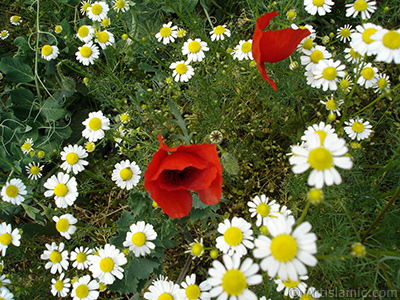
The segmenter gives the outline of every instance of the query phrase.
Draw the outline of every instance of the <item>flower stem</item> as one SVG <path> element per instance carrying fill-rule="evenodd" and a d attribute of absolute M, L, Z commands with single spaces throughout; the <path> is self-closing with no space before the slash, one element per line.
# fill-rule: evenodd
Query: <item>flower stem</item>
<path fill-rule="evenodd" d="M 182 271 L 181 272 L 178 278 L 177 283 L 179 286 L 182 283 L 183 279 L 185 276 L 187 272 L 191 262 L 192 258 L 192 257 L 193 256 L 189 255 L 187 260 Z"/>
<path fill-rule="evenodd" d="M 300 217 L 297 221 L 297 225 L 301 224 L 304 220 L 305 216 L 306 216 L 310 206 L 311 202 L 309 201 L 307 201 L 306 205 Z"/>

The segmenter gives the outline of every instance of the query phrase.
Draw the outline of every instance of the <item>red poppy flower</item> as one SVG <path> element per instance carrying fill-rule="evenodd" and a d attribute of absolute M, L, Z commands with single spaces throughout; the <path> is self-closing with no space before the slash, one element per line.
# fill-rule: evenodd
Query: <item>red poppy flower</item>
<path fill-rule="evenodd" d="M 294 52 L 300 41 L 311 33 L 308 29 L 299 29 L 295 30 L 290 28 L 279 30 L 261 31 L 269 25 L 270 20 L 279 14 L 274 11 L 265 14 L 257 19 L 256 25 L 252 41 L 252 55 L 257 64 L 263 79 L 269 82 L 273 89 L 277 89 L 276 84 L 267 75 L 264 62 L 274 63 L 287 58 Z"/>
<path fill-rule="evenodd" d="M 218 203 L 221 196 L 222 188 L 222 169 L 215 145 L 206 144 L 196 145 L 182 145 L 177 147 L 171 148 L 163 143 L 161 136 L 158 136 L 160 144 L 159 150 L 155 153 L 145 173 L 145 181 L 144 185 L 151 197 L 166 214 L 172 218 L 177 218 L 188 216 L 192 206 L 192 197 L 190 191 L 196 192 L 203 203 L 210 205 Z"/>

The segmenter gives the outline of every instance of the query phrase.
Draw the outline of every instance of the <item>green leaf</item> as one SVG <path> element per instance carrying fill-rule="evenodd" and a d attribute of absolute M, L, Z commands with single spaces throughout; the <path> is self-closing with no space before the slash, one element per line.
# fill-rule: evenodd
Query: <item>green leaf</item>
<path fill-rule="evenodd" d="M 132 276 L 135 278 L 141 279 L 145 279 L 149 277 L 149 276 L 153 271 L 155 269 L 160 266 L 160 262 L 156 261 L 154 261 L 144 258 L 136 258 L 131 261 L 130 260 L 131 265 L 130 267 L 132 271 Z"/>
<path fill-rule="evenodd" d="M 66 35 L 71 35 L 72 33 L 72 32 L 71 28 L 67 19 L 63 19 L 60 24 L 62 28 L 62 32 L 61 34 L 65 36 Z"/>
<path fill-rule="evenodd" d="M 152 201 L 146 194 L 138 192 L 134 192 L 136 193 L 131 193 L 128 200 L 128 204 L 130 207 L 133 213 L 133 217 L 136 218 L 137 216 L 141 216 L 145 215 L 150 211 L 153 209 L 152 206 Z"/>
<path fill-rule="evenodd" d="M 14 40 L 14 44 L 19 48 L 25 52 L 29 50 L 30 50 L 30 48 L 26 38 L 22 37 L 18 37 Z"/>
<path fill-rule="evenodd" d="M 47 224 L 46 223 L 44 219 L 40 214 L 40 210 L 34 207 L 28 205 L 24 203 L 21 203 L 21 205 L 24 209 L 25 211 L 28 215 L 30 217 L 34 220 L 36 220 L 39 224 L 43 225 Z"/>
<path fill-rule="evenodd" d="M 9 91 L 10 94 L 12 102 L 26 108 L 31 108 L 32 105 L 35 99 L 35 97 L 33 93 L 29 90 L 24 88 L 19 88 Z"/>
<path fill-rule="evenodd" d="M 17 58 L 13 58 L 5 57 L 0 62 L 0 70 L 6 74 L 9 81 L 21 83 L 26 83 L 30 82 L 34 80 L 34 77 L 32 69 L 26 64 L 21 61 L 21 60 Z"/>
<path fill-rule="evenodd" d="M 47 119 L 47 121 L 55 121 L 65 116 L 66 112 L 59 103 L 54 100 L 50 98 L 43 102 L 43 104 L 41 108 L 41 115 Z"/>
<path fill-rule="evenodd" d="M 142 62 L 138 64 L 138 67 L 146 72 L 155 72 L 153 73 L 157 72 L 157 69 L 153 67 L 146 63 L 145 63 Z"/>

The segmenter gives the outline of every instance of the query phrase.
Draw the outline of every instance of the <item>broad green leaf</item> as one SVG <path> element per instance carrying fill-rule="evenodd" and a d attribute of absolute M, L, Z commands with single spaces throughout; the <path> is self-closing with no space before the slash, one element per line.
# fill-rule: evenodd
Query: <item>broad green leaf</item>
<path fill-rule="evenodd" d="M 30 50 L 30 48 L 26 38 L 24 37 L 17 37 L 16 39 L 15 37 L 14 43 L 16 46 L 25 52 L 29 50 Z"/>
<path fill-rule="evenodd" d="M 145 258 L 136 258 L 131 261 L 130 262 L 131 266 L 132 274 L 134 278 L 142 279 L 146 279 L 153 271 L 155 269 L 160 266 L 160 262 L 153 261 Z"/>
<path fill-rule="evenodd" d="M 27 64 L 23 63 L 20 59 L 16 58 L 12 58 L 6 57 L 0 61 L 0 70 L 6 74 L 8 80 L 13 82 L 22 83 L 26 83 L 30 82 L 34 80 L 34 77 L 32 69 Z"/>
<path fill-rule="evenodd" d="M 31 108 L 32 105 L 35 99 L 35 97 L 33 93 L 29 90 L 24 88 L 19 88 L 9 91 L 10 94 L 12 102 L 26 108 Z"/>
<path fill-rule="evenodd" d="M 42 106 L 41 111 L 42 116 L 46 118 L 49 121 L 55 121 L 65 116 L 66 112 L 60 104 L 54 100 L 50 98 L 44 101 Z"/>

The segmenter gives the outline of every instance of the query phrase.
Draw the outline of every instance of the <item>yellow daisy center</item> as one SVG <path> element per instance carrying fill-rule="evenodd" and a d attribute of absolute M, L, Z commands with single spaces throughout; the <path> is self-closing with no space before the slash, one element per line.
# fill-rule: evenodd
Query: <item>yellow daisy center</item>
<path fill-rule="evenodd" d="M 380 90 L 382 90 L 386 87 L 388 83 L 386 79 L 384 78 L 380 78 L 377 83 L 378 86 Z"/>
<path fill-rule="evenodd" d="M 13 198 L 17 196 L 19 192 L 18 188 L 14 185 L 8 185 L 6 189 L 6 194 L 9 198 Z"/>
<path fill-rule="evenodd" d="M 375 72 L 372 67 L 367 67 L 362 70 L 362 75 L 366 80 L 370 80 L 374 78 L 375 74 Z"/>
<path fill-rule="evenodd" d="M 80 52 L 81 56 L 85 58 L 89 58 L 92 54 L 92 52 L 91 48 L 87 46 L 83 46 L 82 48 L 81 46 Z"/>
<path fill-rule="evenodd" d="M 287 15 L 288 20 L 293 20 L 296 16 L 296 12 L 294 11 L 289 11 L 288 10 Z"/>
<path fill-rule="evenodd" d="M 309 201 L 312 203 L 320 203 L 322 201 L 323 195 L 322 191 L 318 189 L 313 189 L 309 191 L 308 194 Z"/>
<path fill-rule="evenodd" d="M 43 151 L 39 151 L 37 154 L 39 158 L 43 158 L 45 154 Z"/>
<path fill-rule="evenodd" d="M 311 53 L 310 58 L 310 59 L 313 63 L 317 63 L 324 58 L 323 52 L 319 50 L 315 50 Z"/>
<path fill-rule="evenodd" d="M 327 133 L 323 130 L 318 130 L 314 131 L 319 135 L 321 145 L 323 145 L 325 138 L 327 135 Z"/>
<path fill-rule="evenodd" d="M 31 147 L 31 143 L 27 142 L 28 143 L 24 143 L 21 147 L 21 149 L 25 150 L 26 151 L 30 151 Z"/>
<path fill-rule="evenodd" d="M 231 246 L 235 246 L 241 243 L 243 238 L 243 234 L 241 230 L 239 228 L 235 227 L 231 227 L 227 229 L 224 234 L 224 238 L 225 242 Z"/>
<path fill-rule="evenodd" d="M 6 37 L 7 36 L 7 32 L 5 31 L 1 31 L 0 35 L 2 36 L 0 37 Z"/>
<path fill-rule="evenodd" d="M 40 168 L 37 166 L 32 166 L 30 169 L 30 173 L 33 175 L 38 175 L 40 172 Z"/>
<path fill-rule="evenodd" d="M 224 34 L 226 29 L 222 26 L 218 26 L 214 29 L 214 33 L 217 35 L 221 35 Z"/>
<path fill-rule="evenodd" d="M 173 30 L 169 27 L 162 27 L 160 31 L 160 35 L 163 37 L 167 37 L 171 35 L 172 31 Z"/>
<path fill-rule="evenodd" d="M 260 228 L 260 230 L 261 234 L 266 235 L 267 235 L 269 231 L 268 232 L 268 228 L 264 225 L 263 224 Z"/>
<path fill-rule="evenodd" d="M 330 110 L 336 110 L 337 108 L 337 104 L 335 100 L 331 99 L 326 102 L 326 107 Z"/>
<path fill-rule="evenodd" d="M 322 73 L 324 79 L 328 80 L 332 80 L 336 78 L 337 72 L 337 71 L 334 67 L 328 66 L 330 67 L 326 67 L 323 71 L 323 75 Z"/>
<path fill-rule="evenodd" d="M 101 120 L 97 117 L 92 117 L 94 118 L 90 118 L 92 119 L 90 120 L 88 125 L 91 130 L 95 131 L 100 129 L 102 125 L 102 124 Z"/>
<path fill-rule="evenodd" d="M 390 31 L 383 36 L 382 42 L 384 46 L 390 49 L 396 49 L 400 48 L 400 35 L 398 32 L 391 30 L 393 31 Z"/>
<path fill-rule="evenodd" d="M 104 273 L 108 273 L 112 271 L 114 268 L 114 262 L 111 258 L 107 257 L 105 258 L 103 258 L 100 262 L 100 268 Z"/>
<path fill-rule="evenodd" d="M 308 158 L 308 161 L 312 169 L 323 170 L 331 168 L 333 164 L 333 156 L 331 152 L 325 148 L 323 147 L 319 147 L 310 151 Z"/>
<path fill-rule="evenodd" d="M 89 293 L 89 289 L 87 285 L 83 284 L 82 284 L 78 286 L 75 291 L 76 295 L 76 297 L 80 298 L 81 299 L 85 298 L 87 297 Z"/>
<path fill-rule="evenodd" d="M 297 248 L 297 243 L 296 241 L 291 235 L 287 234 L 280 234 L 272 239 L 271 245 L 270 248 L 272 254 L 275 259 L 281 262 L 286 262 L 291 260 L 296 256 L 298 247 Z"/>
<path fill-rule="evenodd" d="M 87 257 L 87 255 L 85 253 L 81 252 L 79 253 L 78 253 L 76 257 L 76 261 L 79 263 L 82 263 L 86 261 Z"/>
<path fill-rule="evenodd" d="M 62 27 L 59 25 L 58 24 L 55 28 L 55 32 L 59 34 L 60 33 L 62 32 Z"/>
<path fill-rule="evenodd" d="M 340 35 L 345 38 L 346 38 L 350 37 L 351 33 L 351 32 L 348 28 L 344 28 L 340 31 Z"/>
<path fill-rule="evenodd" d="M 358 121 L 357 121 L 353 123 L 351 127 L 354 132 L 359 133 L 363 132 L 365 129 L 365 127 L 363 123 Z"/>
<path fill-rule="evenodd" d="M 303 294 L 300 299 L 301 300 L 314 300 L 314 299 L 311 295 L 306 293 L 307 294 Z"/>
<path fill-rule="evenodd" d="M 96 146 L 95 145 L 93 142 L 91 142 L 86 145 L 86 149 L 88 152 L 92 152 L 94 151 Z"/>
<path fill-rule="evenodd" d="M 203 245 L 199 243 L 195 243 L 192 247 L 192 251 L 194 256 L 200 256 L 204 249 L 204 246 Z"/>
<path fill-rule="evenodd" d="M 200 51 L 201 47 L 200 43 L 197 41 L 191 41 L 188 46 L 189 51 L 192 53 L 196 53 Z"/>
<path fill-rule="evenodd" d="M 365 252 L 365 248 L 362 244 L 356 243 L 358 244 L 353 244 L 352 247 L 352 253 L 353 251 L 356 255 L 357 256 L 363 256 Z"/>
<path fill-rule="evenodd" d="M 53 50 L 53 49 L 50 45 L 46 45 L 42 47 L 41 51 L 44 56 L 48 56 L 52 54 Z"/>
<path fill-rule="evenodd" d="M 59 251 L 55 250 L 51 252 L 50 257 L 50 261 L 54 263 L 58 263 L 61 262 L 62 258 L 61 253 Z"/>
<path fill-rule="evenodd" d="M 64 283 L 60 280 L 57 280 L 55 284 L 54 285 L 55 289 L 58 291 L 62 291 L 64 287 Z"/>
<path fill-rule="evenodd" d="M 244 53 L 247 53 L 251 51 L 252 49 L 252 43 L 248 42 L 244 42 L 246 43 L 243 43 L 241 47 L 241 51 Z"/>
<path fill-rule="evenodd" d="M 231 270 L 227 270 L 224 275 L 222 279 L 222 285 L 223 289 L 228 295 L 233 296 L 237 296 L 242 294 L 243 290 L 247 288 L 247 285 L 246 278 L 240 270 L 234 269 Z"/>
<path fill-rule="evenodd" d="M 79 158 L 77 154 L 73 152 L 69 152 L 71 153 L 68 153 L 66 157 L 66 162 L 67 160 L 68 164 L 72 165 L 76 164 L 79 160 Z"/>
<path fill-rule="evenodd" d="M 59 197 L 63 197 L 68 193 L 68 189 L 66 185 L 64 184 L 58 184 L 54 189 L 54 194 Z"/>
<path fill-rule="evenodd" d="M 144 245 L 146 241 L 146 237 L 144 233 L 142 232 L 136 232 L 136 233 L 132 235 L 132 242 L 134 245 L 139 247 Z"/>
<path fill-rule="evenodd" d="M 343 79 L 340 83 L 341 88 L 344 90 L 346 90 L 350 85 L 349 81 L 345 79 Z"/>
<path fill-rule="evenodd" d="M 82 10 L 86 12 L 88 12 L 88 8 L 92 5 L 90 3 L 86 3 L 82 6 Z"/>
<path fill-rule="evenodd" d="M 0 236 L 0 243 L 6 246 L 10 245 L 12 241 L 12 237 L 9 233 L 5 233 Z"/>
<path fill-rule="evenodd" d="M 295 281 L 292 281 L 289 277 L 287 281 L 282 281 L 285 287 L 290 288 L 294 288 L 298 286 L 299 282 L 299 280 Z"/>
<path fill-rule="evenodd" d="M 324 0 L 313 0 L 313 4 L 318 7 L 322 7 L 324 4 Z"/>
<path fill-rule="evenodd" d="M 173 300 L 173 297 L 168 293 L 164 293 L 160 295 L 157 300 Z"/>
<path fill-rule="evenodd" d="M 192 284 L 187 287 L 185 291 L 186 295 L 186 297 L 190 300 L 198 299 L 200 295 L 201 292 L 199 286 L 195 284 Z"/>
<path fill-rule="evenodd" d="M 187 70 L 187 66 L 185 64 L 181 63 L 182 64 L 178 64 L 175 69 L 178 74 L 183 75 L 181 74 L 186 74 Z"/>
<path fill-rule="evenodd" d="M 117 0 L 115 4 L 118 9 L 120 9 L 124 8 L 125 4 L 125 1 L 121 0 Z"/>
<path fill-rule="evenodd" d="M 267 217 L 269 215 L 270 211 L 270 206 L 268 204 L 264 203 L 260 203 L 257 207 L 256 212 L 260 215 L 262 216 L 260 217 Z"/>
<path fill-rule="evenodd" d="M 129 115 L 127 114 L 123 114 L 120 116 L 120 120 L 125 123 L 129 121 Z"/>
<path fill-rule="evenodd" d="M 20 21 L 20 17 L 18 16 L 12 16 L 12 20 L 14 23 L 18 23 Z"/>
<path fill-rule="evenodd" d="M 107 27 L 110 25 L 110 19 L 106 18 L 107 19 L 102 20 L 102 26 Z"/>
<path fill-rule="evenodd" d="M 97 3 L 95 4 L 91 7 L 91 12 L 95 15 L 99 15 L 102 11 L 103 10 L 101 5 Z"/>
<path fill-rule="evenodd" d="M 368 3 L 364 0 L 357 0 L 354 4 L 354 9 L 358 11 L 365 11 L 368 7 Z"/>
<path fill-rule="evenodd" d="M 103 31 L 104 32 L 100 32 L 97 37 L 97 40 L 101 43 L 106 43 L 109 39 L 109 34 L 107 32 Z"/>
<path fill-rule="evenodd" d="M 310 50 L 313 46 L 313 40 L 310 38 L 309 38 L 302 44 L 302 48 L 308 50 Z"/>
<path fill-rule="evenodd" d="M 131 179 L 133 174 L 130 168 L 125 168 L 120 171 L 120 176 L 122 180 L 126 181 Z"/>
<path fill-rule="evenodd" d="M 86 26 L 81 26 L 78 30 L 78 35 L 82 38 L 86 37 L 89 33 L 89 28 Z"/>
<path fill-rule="evenodd" d="M 367 28 L 367 30 L 366 28 L 362 34 L 362 38 L 365 43 L 368 44 L 373 43 L 371 42 L 375 41 L 370 38 L 371 36 L 372 35 L 378 30 L 374 28 Z"/>
<path fill-rule="evenodd" d="M 66 232 L 68 229 L 70 225 L 67 219 L 63 218 L 61 218 L 61 220 L 60 218 L 58 222 L 57 220 L 56 227 L 57 231 L 62 232 Z"/>

